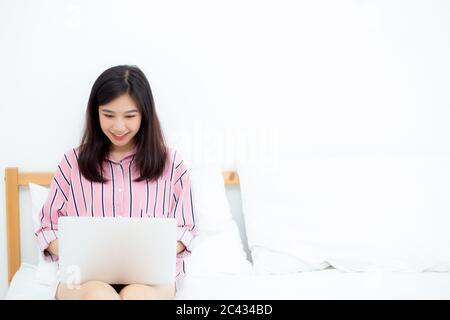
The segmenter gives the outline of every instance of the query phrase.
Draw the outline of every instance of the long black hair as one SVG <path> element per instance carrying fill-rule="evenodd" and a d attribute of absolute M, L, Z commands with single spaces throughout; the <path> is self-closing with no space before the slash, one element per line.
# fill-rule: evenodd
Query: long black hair
<path fill-rule="evenodd" d="M 162 130 L 156 112 L 152 92 L 148 80 L 142 71 L 137 66 L 119 65 L 108 69 L 101 74 L 95 82 L 91 90 L 86 112 L 86 123 L 79 150 L 78 163 L 80 171 L 85 178 L 97 182 L 106 182 L 101 173 L 102 163 L 109 151 L 111 142 L 101 129 L 99 118 L 99 106 L 106 104 L 124 94 L 129 94 L 136 104 L 141 115 L 141 123 L 140 128 L 134 137 L 137 149 L 133 163 L 140 172 L 140 177 L 135 181 L 141 181 L 146 179 L 155 180 L 162 175 L 167 156 L 167 150 Z"/>

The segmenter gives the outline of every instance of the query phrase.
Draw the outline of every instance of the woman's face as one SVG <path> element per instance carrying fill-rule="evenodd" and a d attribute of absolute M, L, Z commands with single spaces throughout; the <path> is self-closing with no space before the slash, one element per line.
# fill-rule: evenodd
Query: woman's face
<path fill-rule="evenodd" d="M 108 137 L 112 144 L 112 149 L 116 151 L 127 151 L 133 148 L 134 144 L 134 138 L 140 127 L 141 121 L 141 115 L 133 99 L 128 94 L 124 94 L 106 104 L 99 106 L 99 118 L 102 131 Z"/>

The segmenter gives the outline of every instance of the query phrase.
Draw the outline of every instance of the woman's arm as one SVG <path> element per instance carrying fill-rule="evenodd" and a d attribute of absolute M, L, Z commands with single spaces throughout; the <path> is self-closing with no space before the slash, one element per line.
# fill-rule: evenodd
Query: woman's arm
<path fill-rule="evenodd" d="M 193 205 L 194 203 L 191 190 L 190 175 L 187 167 L 180 154 L 175 151 L 173 163 L 172 161 L 174 187 L 173 190 L 173 196 L 175 199 L 175 203 L 172 214 L 168 215 L 177 218 L 178 229 L 177 234 L 177 252 L 180 258 L 187 257 L 191 252 L 191 243 L 197 232 L 194 215 L 194 210 Z"/>
<path fill-rule="evenodd" d="M 65 215 L 68 198 L 67 198 L 70 192 L 70 180 L 72 167 L 70 163 L 72 161 L 76 161 L 75 158 L 74 150 L 71 150 L 65 153 L 55 171 L 50 187 L 50 191 L 46 201 L 43 205 L 39 215 L 40 224 L 35 231 L 35 234 L 39 248 L 45 260 L 49 262 L 54 261 L 56 257 L 53 257 L 53 252 L 49 250 L 49 246 L 53 241 L 57 239 L 58 225 L 58 219 L 60 215 Z M 53 245 L 53 251 L 57 252 L 57 246 Z"/>

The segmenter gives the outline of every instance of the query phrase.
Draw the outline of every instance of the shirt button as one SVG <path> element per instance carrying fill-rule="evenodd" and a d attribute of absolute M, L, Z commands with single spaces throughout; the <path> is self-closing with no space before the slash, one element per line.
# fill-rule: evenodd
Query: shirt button
<path fill-rule="evenodd" d="M 122 189 L 120 188 L 119 187 L 118 192 L 122 192 Z"/>

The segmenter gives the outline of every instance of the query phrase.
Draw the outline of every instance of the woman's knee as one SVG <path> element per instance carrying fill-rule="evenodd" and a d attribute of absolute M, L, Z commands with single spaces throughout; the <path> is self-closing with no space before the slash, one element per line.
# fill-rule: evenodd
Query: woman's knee
<path fill-rule="evenodd" d="M 116 300 L 121 299 L 119 295 L 112 286 L 107 283 L 99 281 L 90 281 L 81 285 L 81 299 L 88 300 Z"/>
<path fill-rule="evenodd" d="M 117 300 L 121 298 L 117 293 L 112 286 L 104 282 L 98 281 L 89 281 L 84 283 L 77 287 L 69 286 L 63 283 L 59 284 L 57 292 L 57 299 L 62 300 L 70 299 L 81 300 Z"/>
<path fill-rule="evenodd" d="M 120 296 L 122 300 L 134 300 L 145 299 L 149 300 L 166 299 L 173 299 L 175 294 L 175 287 L 170 285 L 166 286 L 154 286 L 138 284 L 133 284 L 125 287 L 120 291 Z"/>

